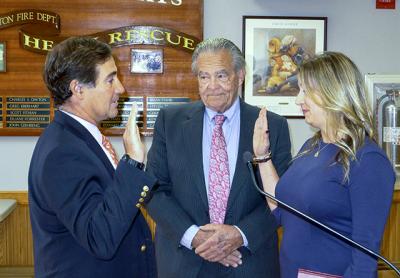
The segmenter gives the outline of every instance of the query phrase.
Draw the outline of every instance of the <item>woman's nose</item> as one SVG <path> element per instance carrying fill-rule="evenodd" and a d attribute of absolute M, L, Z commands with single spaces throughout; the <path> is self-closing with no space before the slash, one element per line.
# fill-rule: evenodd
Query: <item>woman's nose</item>
<path fill-rule="evenodd" d="M 295 104 L 298 105 L 300 105 L 304 103 L 304 94 L 303 90 L 300 90 L 295 100 Z"/>

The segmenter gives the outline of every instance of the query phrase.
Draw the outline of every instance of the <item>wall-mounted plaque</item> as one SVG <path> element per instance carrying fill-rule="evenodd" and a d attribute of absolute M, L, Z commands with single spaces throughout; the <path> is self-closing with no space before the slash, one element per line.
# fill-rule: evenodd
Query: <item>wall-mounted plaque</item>
<path fill-rule="evenodd" d="M 131 73 L 163 73 L 163 49 L 131 49 Z"/>
<path fill-rule="evenodd" d="M 147 100 L 147 104 L 146 109 L 147 115 L 146 128 L 149 129 L 153 129 L 154 127 L 155 121 L 157 116 L 160 109 L 172 105 L 177 105 L 186 103 L 191 101 L 191 99 L 186 97 L 148 97 Z"/>
<path fill-rule="evenodd" d="M 1 96 L 0 99 L 0 128 L 3 128 L 3 100 Z"/>
<path fill-rule="evenodd" d="M 118 117 L 102 122 L 100 127 L 104 135 L 122 135 L 129 115 L 131 101 L 137 101 L 140 110 L 137 118 L 141 134 L 152 135 L 154 122 L 158 110 L 149 110 L 149 120 L 147 120 L 147 99 L 153 97 L 163 97 L 167 98 L 180 96 L 189 100 L 198 100 L 197 78 L 191 72 L 191 55 L 198 42 L 203 38 L 203 0 L 176 0 L 156 1 L 126 0 L 102 1 L 100 6 L 95 0 L 87 0 L 84 5 L 81 0 L 69 0 L 67 6 L 65 1 L 53 1 L 51 6 L 44 0 L 33 1 L 12 1 L 7 5 L 0 5 L 0 48 L 1 42 L 7 43 L 7 59 L 3 51 L 3 65 L 7 61 L 7 72 L 0 74 L 0 96 L 3 100 L 2 109 L 2 128 L 0 128 L 0 136 L 21 135 L 40 135 L 44 128 L 54 117 L 54 103 L 43 81 L 42 72 L 47 52 L 65 38 L 73 36 L 91 36 L 110 45 L 118 70 L 118 76 L 126 91 L 120 100 Z M 45 102 L 35 102 L 27 99 L 20 101 L 8 101 L 7 98 L 39 98 L 44 95 L 48 98 Z M 70 7 L 80 7 L 85 16 L 77 15 L 77 10 Z M 157 104 L 150 101 L 151 107 Z"/>
<path fill-rule="evenodd" d="M 50 97 L 35 97 L 17 96 L 15 97 L 6 97 L 6 115 L 5 120 L 7 128 L 19 128 L 40 129 L 45 128 L 50 122 Z"/>
<path fill-rule="evenodd" d="M 4 42 L 0 42 L 0 72 L 6 72 L 6 43 Z"/>
<path fill-rule="evenodd" d="M 114 129 L 124 129 L 127 123 L 133 103 L 136 102 L 138 109 L 136 120 L 139 128 L 143 128 L 143 103 L 144 97 L 121 97 L 118 101 L 118 115 L 114 118 L 106 120 L 101 123 L 101 128 Z"/>

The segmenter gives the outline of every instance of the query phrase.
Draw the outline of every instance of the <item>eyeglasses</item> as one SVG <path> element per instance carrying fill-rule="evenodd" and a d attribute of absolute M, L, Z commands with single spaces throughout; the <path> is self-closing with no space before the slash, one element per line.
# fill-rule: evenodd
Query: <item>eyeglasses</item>
<path fill-rule="evenodd" d="M 218 72 L 213 75 L 211 75 L 208 73 L 206 73 L 200 72 L 197 77 L 200 84 L 205 85 L 210 83 L 213 77 L 215 81 L 221 84 L 224 84 L 230 81 L 231 79 L 231 75 L 227 73 L 224 69 L 223 71 Z"/>

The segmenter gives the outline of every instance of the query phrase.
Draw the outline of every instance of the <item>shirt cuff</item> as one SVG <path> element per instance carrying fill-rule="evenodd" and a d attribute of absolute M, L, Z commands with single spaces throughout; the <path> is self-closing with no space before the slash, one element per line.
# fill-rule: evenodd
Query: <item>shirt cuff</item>
<path fill-rule="evenodd" d="M 191 250 L 193 249 L 192 246 L 192 242 L 194 237 L 199 230 L 199 227 L 195 225 L 193 225 L 189 227 L 184 234 L 180 242 L 180 244 Z"/>
<path fill-rule="evenodd" d="M 238 228 L 235 224 L 234 226 L 236 228 L 237 228 L 241 235 L 243 240 L 243 245 L 241 246 L 248 247 L 248 241 L 246 237 L 239 227 Z"/>

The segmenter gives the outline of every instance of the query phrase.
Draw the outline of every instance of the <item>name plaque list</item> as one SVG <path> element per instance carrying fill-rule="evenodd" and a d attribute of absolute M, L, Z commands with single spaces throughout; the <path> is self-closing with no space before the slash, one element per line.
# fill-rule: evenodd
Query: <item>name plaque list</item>
<path fill-rule="evenodd" d="M 137 104 L 138 109 L 136 118 L 137 124 L 139 128 L 143 128 L 143 124 L 144 120 L 143 119 L 144 97 L 120 97 L 118 101 L 118 116 L 114 118 L 106 120 L 101 122 L 101 128 L 121 129 L 125 128 L 126 124 L 127 124 L 131 109 L 134 102 Z"/>
<path fill-rule="evenodd" d="M 177 105 L 186 103 L 191 102 L 191 99 L 187 97 L 147 97 L 147 103 L 146 110 L 147 114 L 146 121 L 146 128 L 149 129 L 154 129 L 154 124 L 160 109 L 163 108 L 167 107 L 171 105 Z"/>
<path fill-rule="evenodd" d="M 16 96 L 14 97 L 6 97 L 6 106 L 5 127 L 10 128 L 23 128 L 42 129 L 48 126 L 50 122 L 50 97 L 36 97 Z"/>

